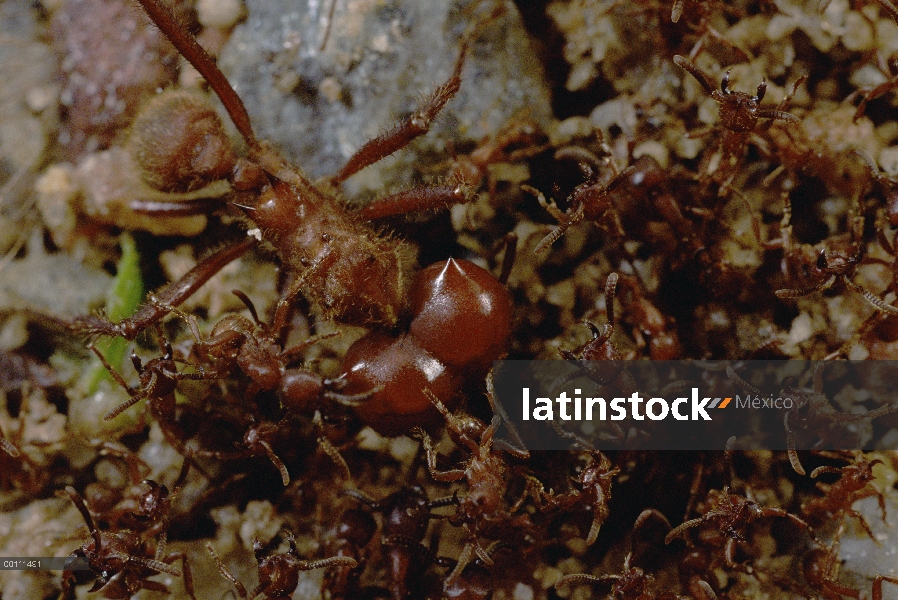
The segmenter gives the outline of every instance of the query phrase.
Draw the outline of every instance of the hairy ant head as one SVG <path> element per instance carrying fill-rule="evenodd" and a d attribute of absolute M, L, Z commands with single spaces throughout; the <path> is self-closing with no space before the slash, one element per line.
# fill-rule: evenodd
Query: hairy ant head
<path fill-rule="evenodd" d="M 218 114 L 204 98 L 196 94 L 179 91 L 165 91 L 148 102 L 136 119 L 132 127 L 129 146 L 133 158 L 144 180 L 152 186 L 163 191 L 185 192 L 201 187 L 209 182 L 226 178 L 231 174 L 237 160 Z"/>

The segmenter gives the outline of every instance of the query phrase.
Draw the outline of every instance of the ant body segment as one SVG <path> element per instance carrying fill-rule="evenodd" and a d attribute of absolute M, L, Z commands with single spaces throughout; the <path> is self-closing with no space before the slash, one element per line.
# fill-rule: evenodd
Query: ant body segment
<path fill-rule="evenodd" d="M 336 557 L 348 557 L 354 559 L 359 565 L 355 568 L 341 566 L 328 570 L 322 583 L 322 594 L 327 592 L 333 600 L 346 600 L 353 597 L 358 592 L 359 577 L 364 570 L 368 555 L 366 548 L 377 530 L 377 524 L 369 512 L 356 508 L 351 508 L 344 511 L 332 532 L 332 536 L 327 546 L 329 553 Z"/>

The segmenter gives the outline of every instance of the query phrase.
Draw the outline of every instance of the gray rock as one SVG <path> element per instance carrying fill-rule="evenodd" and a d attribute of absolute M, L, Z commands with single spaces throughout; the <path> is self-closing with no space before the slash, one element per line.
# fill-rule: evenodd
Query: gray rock
<path fill-rule="evenodd" d="M 246 103 L 258 136 L 272 141 L 314 178 L 334 174 L 360 146 L 410 113 L 449 77 L 459 52 L 459 41 L 467 28 L 498 5 L 460 0 L 449 2 L 423 2 L 416 0 L 337 0 L 327 45 L 321 49 L 330 1 L 248 0 L 248 19 L 236 29 L 218 62 Z M 452 148 L 468 146 L 501 127 L 520 111 L 538 123 L 547 124 L 551 113 L 548 90 L 538 61 L 514 5 L 506 1 L 503 14 L 480 29 L 463 70 L 461 90 L 441 114 L 428 136 L 386 162 L 389 173 L 379 164 L 351 178 L 348 193 L 392 191 L 414 180 L 425 162 L 446 161 Z M 446 176 L 448 168 L 437 173 Z"/>

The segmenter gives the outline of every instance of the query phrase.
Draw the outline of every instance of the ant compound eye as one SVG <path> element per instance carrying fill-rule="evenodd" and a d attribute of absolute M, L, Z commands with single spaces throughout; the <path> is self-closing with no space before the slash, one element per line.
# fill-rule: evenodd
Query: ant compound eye
<path fill-rule="evenodd" d="M 411 300 L 413 319 L 409 330 L 423 348 L 447 364 L 473 370 L 485 370 L 504 353 L 511 332 L 512 316 L 512 302 L 507 289 L 487 271 L 469 261 L 450 259 L 446 262 L 431 265 L 420 272 L 412 285 Z"/>
<path fill-rule="evenodd" d="M 231 143 L 217 114 L 203 97 L 192 93 L 177 91 L 166 91 L 149 101 L 141 111 L 133 125 L 129 144 L 132 157 L 139 168 L 143 179 L 152 186 L 162 191 L 181 192 L 199 188 L 210 182 L 228 177 L 234 167 L 236 159 Z"/>

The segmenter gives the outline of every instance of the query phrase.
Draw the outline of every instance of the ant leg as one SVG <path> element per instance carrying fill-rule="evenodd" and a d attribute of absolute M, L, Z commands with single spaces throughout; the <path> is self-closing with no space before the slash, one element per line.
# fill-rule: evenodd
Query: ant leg
<path fill-rule="evenodd" d="M 415 432 L 421 434 L 422 444 L 426 454 L 428 469 L 431 475 L 436 481 L 443 482 L 449 482 L 458 481 L 466 475 L 464 469 L 453 469 L 446 471 L 437 471 L 437 453 L 429 434 L 419 429 Z"/>
<path fill-rule="evenodd" d="M 87 507 L 81 495 L 71 486 L 66 486 L 65 491 L 68 496 L 82 516 L 89 529 L 95 544 L 95 551 L 99 553 L 102 545 L 100 532 L 98 531 Z"/>
<path fill-rule="evenodd" d="M 243 255 L 254 243 L 250 237 L 241 242 L 218 251 L 203 259 L 178 281 L 171 284 L 155 297 L 155 301 L 143 305 L 134 315 L 117 323 L 113 323 L 103 318 L 92 316 L 78 317 L 68 324 L 71 329 L 81 333 L 117 336 L 132 340 L 143 330 L 161 320 L 170 312 L 168 307 L 177 307 L 193 294 L 213 276 L 228 264 Z"/>
<path fill-rule="evenodd" d="M 331 180 L 332 185 L 337 186 L 354 174 L 368 166 L 377 162 L 404 147 L 417 137 L 427 133 L 433 120 L 446 104 L 459 90 L 461 81 L 461 73 L 468 50 L 468 41 L 464 40 L 460 52 L 452 73 L 448 80 L 435 90 L 426 103 L 411 115 L 407 117 L 391 130 L 369 141 L 358 150 Z"/>
<path fill-rule="evenodd" d="M 687 58 L 680 55 L 675 55 L 673 59 L 674 63 L 685 70 L 696 79 L 696 80 L 704 89 L 708 95 L 714 97 L 715 87 L 704 73 L 693 63 Z"/>
<path fill-rule="evenodd" d="M 174 19 L 171 13 L 160 0 L 138 0 L 148 15 L 175 47 L 205 79 L 224 105 L 231 119 L 253 153 L 257 152 L 260 147 L 252 128 L 250 118 L 243 103 L 215 62 L 190 33 Z"/>
<path fill-rule="evenodd" d="M 463 204 L 469 199 L 464 185 L 442 185 L 440 186 L 418 187 L 393 194 L 375 200 L 364 207 L 358 213 L 363 219 L 370 220 L 428 210 L 438 210 L 458 204 Z"/>
<path fill-rule="evenodd" d="M 872 596 L 873 600 L 883 600 L 882 586 L 884 580 L 885 581 L 898 585 L 898 577 L 885 576 L 881 575 L 877 575 L 874 580 L 872 591 Z"/>
<path fill-rule="evenodd" d="M 898 88 L 898 77 L 875 87 L 864 97 L 858 106 L 854 118 L 855 123 L 864 114 L 867 104 L 871 101 L 885 94 L 894 89 Z"/>
<path fill-rule="evenodd" d="M 352 480 L 351 473 L 347 463 L 338 450 L 327 437 L 324 428 L 324 422 L 320 411 L 316 410 L 313 419 L 313 423 L 318 431 L 317 443 L 322 451 L 330 457 L 340 470 L 343 480 L 351 482 Z"/>
<path fill-rule="evenodd" d="M 162 562 L 169 564 L 181 559 L 182 565 L 183 586 L 192 600 L 196 600 L 191 570 L 188 563 L 186 554 L 181 551 L 177 551 L 170 553 L 162 559 Z"/>

